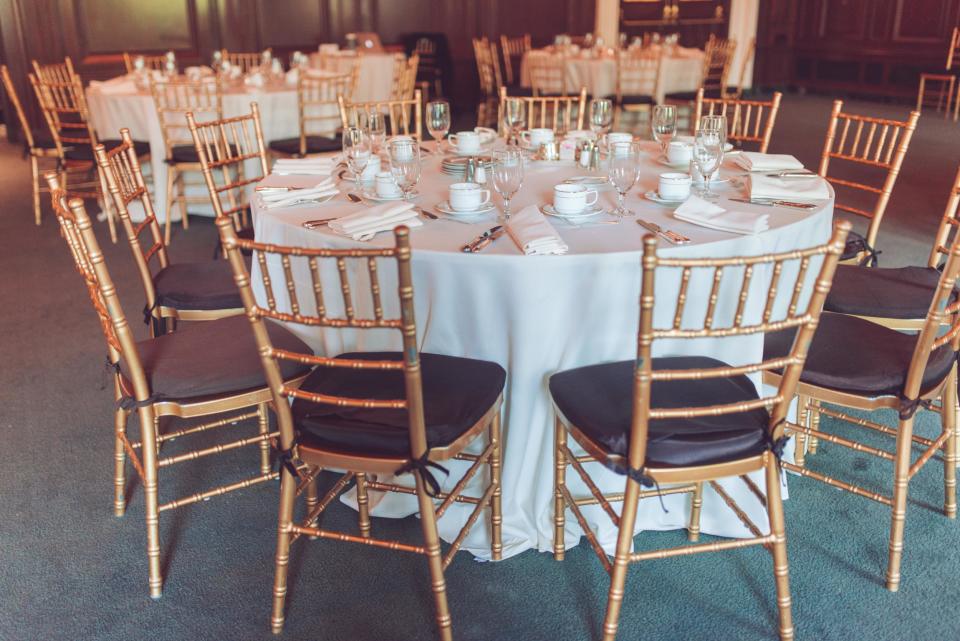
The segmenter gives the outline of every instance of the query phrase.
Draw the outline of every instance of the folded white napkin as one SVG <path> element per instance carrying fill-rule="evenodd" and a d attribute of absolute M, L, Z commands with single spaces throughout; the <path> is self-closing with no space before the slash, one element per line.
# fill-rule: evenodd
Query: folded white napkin
<path fill-rule="evenodd" d="M 569 248 L 550 223 L 545 218 L 536 205 L 530 205 L 513 215 L 506 224 L 507 231 L 510 236 L 525 255 L 565 254 Z"/>
<path fill-rule="evenodd" d="M 260 197 L 266 209 L 280 208 L 303 202 L 315 202 L 340 193 L 332 179 L 328 178 L 313 186 L 300 189 L 296 189 L 272 191 L 260 191 Z"/>
<path fill-rule="evenodd" d="M 336 165 L 335 160 L 331 158 L 311 157 L 301 159 L 285 158 L 277 159 L 274 164 L 272 173 L 283 175 L 301 174 L 310 175 L 331 175 Z"/>
<path fill-rule="evenodd" d="M 765 214 L 746 212 L 731 212 L 696 196 L 690 196 L 682 205 L 675 210 L 674 215 L 677 219 L 705 227 L 738 234 L 755 234 L 769 229 L 769 215 Z"/>
<path fill-rule="evenodd" d="M 766 154 L 755 152 L 742 152 L 733 160 L 747 171 L 779 171 L 790 170 L 792 171 L 804 169 L 803 164 L 792 155 L 784 154 Z"/>
<path fill-rule="evenodd" d="M 423 224 L 419 219 L 413 203 L 390 203 L 374 207 L 339 218 L 329 223 L 329 228 L 339 234 L 363 241 L 372 239 L 376 234 L 382 231 L 391 231 L 396 227 L 402 224 L 411 227 L 418 227 Z"/>
<path fill-rule="evenodd" d="M 760 174 L 750 175 L 750 198 L 762 198 L 792 200 L 805 200 L 828 199 L 830 194 L 827 182 L 817 175 L 813 175 L 809 178 L 793 177 L 782 178 L 767 176 Z"/>

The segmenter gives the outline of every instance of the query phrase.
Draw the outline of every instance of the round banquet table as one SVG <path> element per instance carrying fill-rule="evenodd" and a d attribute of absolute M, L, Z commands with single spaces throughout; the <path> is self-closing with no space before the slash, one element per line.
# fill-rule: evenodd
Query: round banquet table
<path fill-rule="evenodd" d="M 704 52 L 694 48 L 677 47 L 662 57 L 658 87 L 626 87 L 625 92 L 630 94 L 653 95 L 658 103 L 662 103 L 666 94 L 685 91 L 696 91 L 701 81 Z M 565 56 L 566 78 L 566 85 L 568 93 L 585 86 L 589 95 L 598 97 L 615 95 L 617 82 L 617 63 L 615 57 L 605 56 L 595 56 L 590 52 L 582 51 L 578 54 Z M 529 68 L 531 60 L 540 57 L 558 57 L 562 54 L 543 49 L 526 52 L 521 61 L 521 86 L 531 87 Z"/>
<path fill-rule="evenodd" d="M 553 550 L 553 412 L 546 382 L 551 374 L 561 370 L 608 361 L 634 359 L 638 326 L 641 245 L 645 230 L 628 217 L 618 224 L 572 226 L 550 219 L 570 250 L 563 256 L 524 256 L 506 234 L 480 253 L 464 254 L 458 248 L 497 223 L 494 213 L 485 220 L 468 224 L 448 219 L 428 220 L 411 231 L 412 259 L 418 339 L 422 351 L 496 361 L 508 371 L 503 410 L 503 528 L 504 558 L 528 549 Z M 670 209 L 641 198 L 644 192 L 656 187 L 657 174 L 666 169 L 650 157 L 644 164 L 640 181 L 627 198 L 627 205 L 641 217 L 691 237 L 690 245 L 674 246 L 661 241 L 660 251 L 669 256 L 710 257 L 763 254 L 804 248 L 829 239 L 834 200 L 817 201 L 816 209 L 802 210 L 738 205 L 770 215 L 770 229 L 757 235 L 735 235 L 673 220 Z M 343 184 L 342 194 L 327 203 L 266 210 L 254 199 L 256 238 L 262 242 L 321 248 L 392 246 L 392 234 L 382 233 L 363 244 L 326 229 L 308 230 L 301 225 L 308 220 L 348 214 L 364 208 L 344 197 L 353 184 Z M 399 335 L 381 330 L 341 330 L 290 325 L 319 354 L 333 355 L 354 350 L 400 349 Z M 763 336 L 655 343 L 656 355 L 702 354 L 737 365 L 759 361 Z M 530 162 L 522 189 L 514 199 L 514 209 L 549 202 L 556 182 L 585 173 L 571 164 Z M 670 495 L 641 501 L 637 531 L 686 528 L 689 511 L 689 495 Z M 719 536 L 749 536 L 743 525 L 708 485 L 703 492 L 702 531 Z M 440 172 L 438 156 L 425 157 L 417 204 L 429 210 L 445 199 L 448 185 L 456 181 Z M 680 274 L 663 272 L 657 276 L 656 324 L 670 325 Z M 379 493 L 371 496 L 372 514 L 383 517 L 403 517 L 417 512 L 415 496 Z M 766 512 L 738 478 L 720 482 L 755 523 L 765 528 Z M 690 281 L 687 311 L 701 324 L 711 277 L 703 272 Z M 617 531 L 598 506 L 590 506 L 586 513 L 602 544 L 612 555 Z M 439 521 L 441 537 L 451 542 L 473 507 L 456 502 Z M 739 281 L 729 269 L 721 285 L 718 318 L 730 318 L 735 311 Z M 481 559 L 489 558 L 489 529 L 482 518 L 462 546 Z M 303 313 L 314 313 L 309 268 L 295 264 L 293 273 Z M 395 270 L 382 263 L 380 273 L 386 314 L 397 313 Z M 622 492 L 626 479 L 596 464 L 587 464 L 604 492 Z M 339 279 L 331 264 L 323 274 L 329 316 L 337 312 Z M 279 308 L 287 312 L 280 261 L 268 263 Z M 745 312 L 748 317 L 762 313 L 765 292 L 753 289 Z M 722 207 L 737 207 L 723 198 L 743 192 L 736 179 L 717 189 Z M 573 517 L 567 519 L 565 546 L 576 546 L 582 533 Z M 569 471 L 567 478 L 574 496 L 590 496 L 577 475 Z M 450 461 L 451 474 L 442 485 L 449 491 L 467 462 Z M 784 313 L 790 294 L 784 287 L 778 296 L 774 316 Z M 354 302 L 368 305 L 363 284 L 354 283 Z M 258 300 L 265 301 L 257 264 L 252 277 Z M 613 205 L 615 192 L 602 191 L 600 204 Z M 816 270 L 811 264 L 804 296 L 808 296 Z M 726 163 L 722 175 L 743 173 Z M 353 276 L 365 280 L 365 267 L 358 266 Z M 302 176 L 304 186 L 317 182 L 317 176 Z M 751 283 L 765 281 L 757 270 Z M 352 505 L 349 492 L 342 500 Z M 481 495 L 472 482 L 473 496 Z"/>

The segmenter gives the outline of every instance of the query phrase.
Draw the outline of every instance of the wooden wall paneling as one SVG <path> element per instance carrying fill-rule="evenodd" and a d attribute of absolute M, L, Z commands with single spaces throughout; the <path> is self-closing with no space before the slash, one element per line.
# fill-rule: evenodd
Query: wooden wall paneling
<path fill-rule="evenodd" d="M 324 38 L 325 34 L 322 29 L 322 3 L 318 0 L 287 0 L 283 3 L 272 0 L 256 0 L 256 21 L 259 27 L 259 48 L 271 47 L 278 54 L 284 57 L 293 50 L 312 51 Z"/>

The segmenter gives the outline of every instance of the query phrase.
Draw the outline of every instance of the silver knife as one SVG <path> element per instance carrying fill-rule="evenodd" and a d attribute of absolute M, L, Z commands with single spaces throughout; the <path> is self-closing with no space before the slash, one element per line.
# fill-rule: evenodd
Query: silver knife
<path fill-rule="evenodd" d="M 690 238 L 669 230 L 663 230 L 659 225 L 638 218 L 635 222 L 648 230 L 662 237 L 672 243 L 677 244 L 685 244 L 690 242 Z"/>
<path fill-rule="evenodd" d="M 461 250 L 466 253 L 473 253 L 482 249 L 505 232 L 505 227 L 498 225 L 491 228 L 473 240 L 462 247 Z"/>
<path fill-rule="evenodd" d="M 731 201 L 764 206 L 777 207 L 783 207 L 803 209 L 813 209 L 819 205 L 809 203 L 772 199 L 761 199 L 739 198 L 729 198 Z"/>
<path fill-rule="evenodd" d="M 811 171 L 794 171 L 786 170 L 778 172 L 765 174 L 766 177 L 785 178 L 809 178 L 816 177 L 819 175 Z"/>

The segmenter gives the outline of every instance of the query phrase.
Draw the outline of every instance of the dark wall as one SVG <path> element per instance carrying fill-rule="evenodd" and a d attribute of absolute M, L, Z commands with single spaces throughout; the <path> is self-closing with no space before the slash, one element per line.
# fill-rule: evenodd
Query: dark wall
<path fill-rule="evenodd" d="M 377 31 L 385 43 L 399 42 L 401 34 L 420 31 L 442 32 L 448 36 L 454 64 L 454 85 L 446 92 L 460 103 L 470 103 L 478 90 L 470 38 L 483 35 L 532 33 L 535 43 L 545 43 L 561 32 L 582 33 L 593 29 L 595 6 L 594 0 L 0 0 L 0 35 L 6 60 L 32 118 L 37 116 L 26 78 L 31 58 L 50 63 L 70 55 L 85 80 L 108 78 L 122 72 L 121 52 L 128 49 L 159 52 L 174 49 L 182 65 L 208 62 L 213 51 L 221 47 L 241 51 L 256 51 L 272 46 L 277 53 L 314 49 L 320 42 L 341 42 L 345 33 L 352 31 Z"/>

